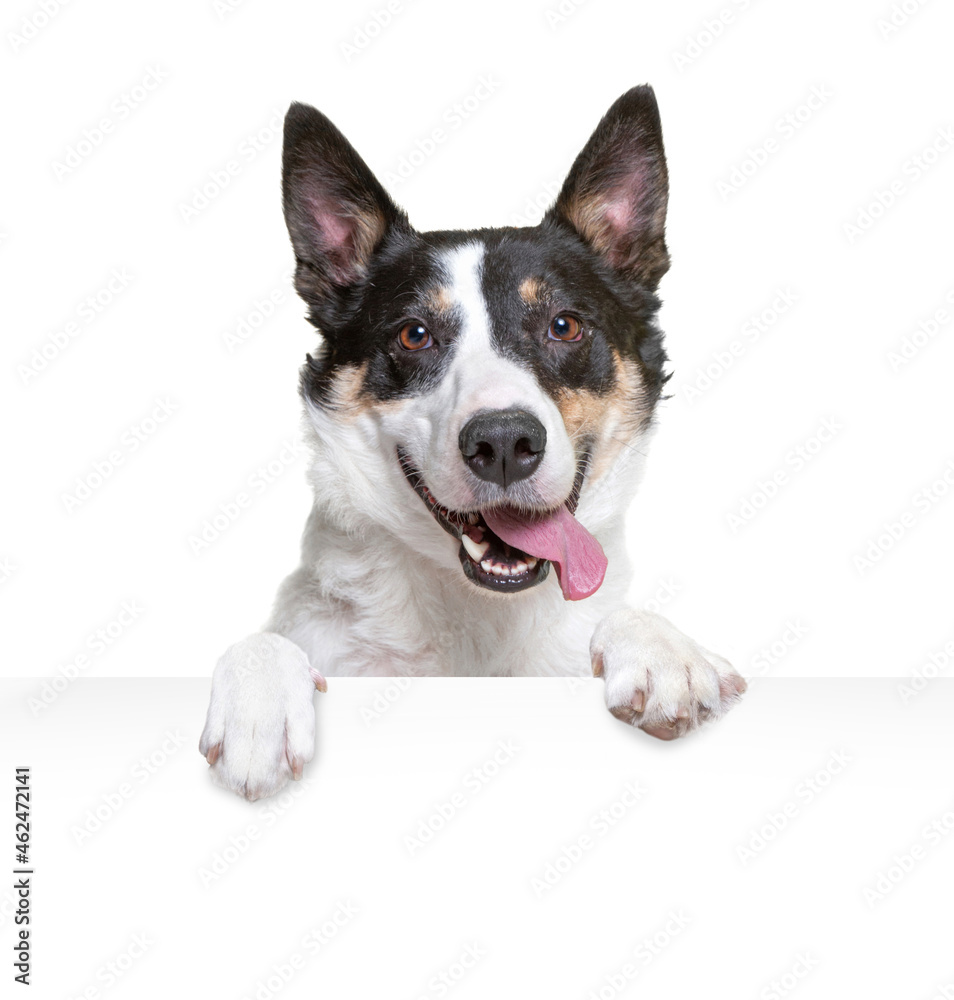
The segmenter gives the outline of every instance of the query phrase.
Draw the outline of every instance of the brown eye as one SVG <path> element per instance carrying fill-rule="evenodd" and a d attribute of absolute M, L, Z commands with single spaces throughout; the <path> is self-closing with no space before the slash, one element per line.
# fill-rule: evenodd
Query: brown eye
<path fill-rule="evenodd" d="M 552 320 L 548 330 L 548 338 L 563 342 L 572 342 L 581 340 L 583 331 L 582 323 L 575 316 L 563 313 L 557 316 Z"/>
<path fill-rule="evenodd" d="M 418 322 L 410 322 L 403 326 L 399 335 L 399 342 L 404 350 L 413 351 L 425 349 L 433 345 L 433 340 L 426 328 Z"/>

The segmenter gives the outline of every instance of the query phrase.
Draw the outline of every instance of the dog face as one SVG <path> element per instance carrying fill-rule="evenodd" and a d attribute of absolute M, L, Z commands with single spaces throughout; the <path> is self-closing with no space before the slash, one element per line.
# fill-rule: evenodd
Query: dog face
<path fill-rule="evenodd" d="M 286 117 L 283 162 L 284 212 L 296 256 L 296 286 L 325 340 L 302 369 L 301 391 L 324 460 L 312 477 L 319 498 L 386 526 L 425 558 L 446 566 L 458 564 L 467 580 L 492 594 L 515 594 L 543 582 L 552 564 L 568 600 L 589 596 L 601 583 L 606 561 L 595 539 L 574 515 L 581 498 L 610 483 L 650 422 L 665 379 L 661 337 L 654 324 L 657 282 L 669 265 L 664 232 L 668 185 L 658 113 L 652 89 L 640 86 L 615 102 L 574 164 L 555 204 L 537 227 L 417 233 L 344 137 L 322 114 L 304 105 L 293 104 Z"/>

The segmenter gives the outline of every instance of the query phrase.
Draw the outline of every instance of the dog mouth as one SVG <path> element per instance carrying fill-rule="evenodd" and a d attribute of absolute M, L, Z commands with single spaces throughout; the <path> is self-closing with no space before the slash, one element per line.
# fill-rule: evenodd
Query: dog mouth
<path fill-rule="evenodd" d="M 589 451 L 579 459 L 571 493 L 561 506 L 551 511 L 528 512 L 513 506 L 496 505 L 478 509 L 454 511 L 439 503 L 426 484 L 421 473 L 402 449 L 398 447 L 397 456 L 404 476 L 440 526 L 461 543 L 458 554 L 465 576 L 478 586 L 500 593 L 513 593 L 533 587 L 545 580 L 554 561 L 566 599 L 575 600 L 589 595 L 601 584 L 606 564 L 600 545 L 573 518 L 589 464 Z"/>

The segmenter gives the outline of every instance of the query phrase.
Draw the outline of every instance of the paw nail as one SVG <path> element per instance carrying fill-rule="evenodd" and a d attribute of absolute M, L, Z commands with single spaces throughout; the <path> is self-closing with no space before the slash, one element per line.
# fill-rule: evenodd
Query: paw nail
<path fill-rule="evenodd" d="M 595 653 L 592 658 L 592 670 L 593 676 L 597 678 L 603 676 L 603 672 L 604 666 L 602 653 Z"/>
<path fill-rule="evenodd" d="M 723 698 L 729 698 L 741 696 L 747 689 L 747 683 L 744 678 L 736 674 L 722 676 L 720 680 L 720 693 Z"/>
<path fill-rule="evenodd" d="M 645 693 L 642 691 L 636 691 L 631 700 L 631 705 L 634 711 L 638 713 L 644 712 L 645 704 Z"/>
<path fill-rule="evenodd" d="M 320 672 L 314 667 L 309 668 L 309 673 L 314 683 L 317 690 L 323 693 L 327 693 L 327 684 L 326 680 Z"/>
<path fill-rule="evenodd" d="M 222 748 L 222 744 L 215 744 L 207 751 L 206 758 L 210 766 L 214 765 L 221 755 Z"/>

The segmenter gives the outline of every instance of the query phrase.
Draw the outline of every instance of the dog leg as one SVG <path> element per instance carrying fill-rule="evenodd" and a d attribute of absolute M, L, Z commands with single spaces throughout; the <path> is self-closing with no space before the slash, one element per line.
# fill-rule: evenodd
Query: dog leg
<path fill-rule="evenodd" d="M 704 723 L 721 717 L 738 701 L 746 689 L 746 683 L 727 660 L 703 648 L 661 616 L 651 612 L 623 609 L 606 616 L 596 628 L 590 646 L 593 674 L 604 678 L 606 707 L 619 719 L 661 739 L 670 740 L 684 735 Z"/>
<path fill-rule="evenodd" d="M 315 715 L 313 697 L 315 689 L 326 690 L 324 678 L 310 666 L 306 654 L 289 639 L 272 632 L 257 633 L 231 646 L 217 663 L 212 680 L 212 691 L 205 727 L 199 743 L 200 752 L 207 758 L 214 783 L 253 800 L 276 793 L 290 778 L 300 779 L 304 765 L 315 755 Z"/>

